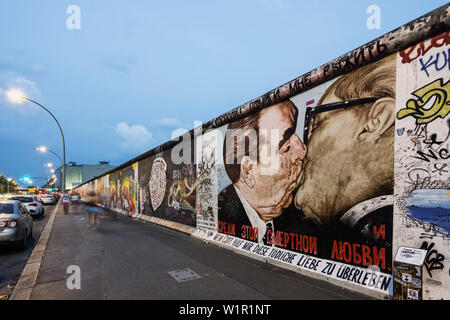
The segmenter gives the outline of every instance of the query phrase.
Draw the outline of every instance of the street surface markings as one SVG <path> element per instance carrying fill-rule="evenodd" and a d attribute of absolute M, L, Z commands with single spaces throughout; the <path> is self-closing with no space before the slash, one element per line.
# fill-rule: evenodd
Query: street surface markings
<path fill-rule="evenodd" d="M 181 282 L 199 279 L 202 277 L 192 270 L 188 268 L 185 269 L 183 269 L 171 271 L 167 272 L 178 282 Z"/>

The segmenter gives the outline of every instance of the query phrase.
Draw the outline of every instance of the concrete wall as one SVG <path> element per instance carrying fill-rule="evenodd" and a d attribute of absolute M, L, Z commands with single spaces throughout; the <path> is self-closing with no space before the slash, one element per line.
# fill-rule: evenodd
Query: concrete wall
<path fill-rule="evenodd" d="M 425 261 L 423 291 L 424 299 L 450 299 L 450 166 L 450 99 L 450 71 L 450 31 L 399 52 L 397 60 L 397 87 L 395 148 L 395 196 L 394 219 L 394 250 L 400 246 L 407 246 L 424 249 L 428 251 Z"/>
<path fill-rule="evenodd" d="M 102 177 L 91 181 L 78 188 L 84 199 L 126 214 L 177 229 L 234 251 L 374 296 L 384 298 L 393 297 L 393 258 L 399 246 L 428 249 L 425 265 L 424 299 L 449 298 L 450 287 L 449 270 L 449 222 L 450 212 L 449 165 L 450 117 L 449 84 L 450 72 L 449 9 L 447 5 L 314 70 L 193 130 L 175 141 L 168 142 L 126 163 Z"/>

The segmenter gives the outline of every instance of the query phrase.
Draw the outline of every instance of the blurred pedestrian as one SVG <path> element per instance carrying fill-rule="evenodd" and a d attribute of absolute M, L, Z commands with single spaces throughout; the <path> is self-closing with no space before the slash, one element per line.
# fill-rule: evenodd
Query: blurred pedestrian
<path fill-rule="evenodd" d="M 95 205 L 96 204 L 87 203 L 86 206 L 87 219 L 88 221 L 87 227 L 96 230 L 99 228 L 100 224 L 99 216 L 101 211 L 102 210 Z"/>
<path fill-rule="evenodd" d="M 63 201 L 62 199 L 64 214 L 68 214 L 70 202 L 70 198 L 69 194 L 65 193 L 63 195 Z"/>

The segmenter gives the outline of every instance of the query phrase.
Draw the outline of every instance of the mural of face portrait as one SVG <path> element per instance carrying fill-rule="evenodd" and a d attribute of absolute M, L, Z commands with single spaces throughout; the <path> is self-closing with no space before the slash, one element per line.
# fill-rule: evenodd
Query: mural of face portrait
<path fill-rule="evenodd" d="M 229 124 L 224 144 L 224 158 L 226 171 L 233 184 L 224 190 L 219 197 L 219 206 L 225 210 L 219 210 L 219 220 L 234 224 L 238 229 L 241 225 L 257 227 L 256 219 L 264 223 L 279 217 L 283 212 L 293 201 L 293 194 L 306 152 L 306 147 L 295 132 L 297 124 L 298 110 L 291 101 L 284 101 L 243 119 Z M 239 146 L 244 146 L 245 152 L 239 152 Z M 234 208 L 229 208 L 231 203 L 238 203 Z M 224 200 L 231 197 L 233 201 Z M 242 211 L 240 205 L 245 205 Z"/>
<path fill-rule="evenodd" d="M 299 188 L 295 196 L 295 206 L 318 225 L 332 224 L 338 220 L 351 208 L 361 202 L 381 196 L 393 194 L 394 177 L 393 173 L 396 69 L 395 54 L 380 61 L 370 64 L 340 78 L 327 89 L 305 125 L 305 136 L 307 140 L 308 151 L 304 164 L 304 168 L 299 178 Z M 326 105 L 331 103 L 355 100 L 362 98 L 374 98 L 369 102 L 357 102 L 350 106 L 343 105 L 327 110 Z"/>
<path fill-rule="evenodd" d="M 298 111 L 290 101 L 287 101 L 261 111 L 259 122 L 259 128 L 264 130 L 260 130 L 260 145 L 258 149 L 258 154 L 260 161 L 253 163 L 244 158 L 241 167 L 241 176 L 236 185 L 252 206 L 259 214 L 262 220 L 267 221 L 277 217 L 281 215 L 284 209 L 288 207 L 293 201 L 293 196 L 292 192 L 295 190 L 297 178 L 301 172 L 302 162 L 306 153 L 306 147 L 295 133 L 297 116 Z M 279 157 L 273 158 L 262 152 L 269 145 L 274 148 L 278 148 Z M 270 133 L 278 131 L 278 135 L 275 139 Z M 264 169 L 274 166 L 273 172 Z M 275 161 L 269 163 L 264 160 Z"/>

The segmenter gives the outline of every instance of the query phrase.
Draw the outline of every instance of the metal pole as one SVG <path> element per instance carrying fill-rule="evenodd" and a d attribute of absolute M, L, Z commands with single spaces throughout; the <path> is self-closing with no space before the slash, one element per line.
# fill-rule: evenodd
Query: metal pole
<path fill-rule="evenodd" d="M 48 151 L 52 153 L 58 157 L 61 162 L 61 165 L 63 165 L 63 161 L 59 155 L 53 151 L 47 148 L 47 152 Z M 61 177 L 60 175 L 61 183 L 63 183 L 62 178 L 63 171 L 61 171 Z M 61 167 L 62 169 L 62 166 Z"/>
<path fill-rule="evenodd" d="M 63 162 L 63 161 L 59 155 L 51 150 L 48 149 L 46 150 L 52 153 L 57 156 L 60 161 L 61 161 L 61 166 Z"/>
<path fill-rule="evenodd" d="M 63 132 L 61 127 L 58 121 L 54 115 L 45 107 L 39 103 L 31 99 L 24 97 L 22 97 L 22 98 L 39 106 L 49 113 L 56 122 L 59 128 L 61 134 L 63 147 L 63 154 L 62 173 L 62 179 L 61 177 L 62 182 L 62 186 L 63 192 L 65 189 L 65 141 Z"/>

